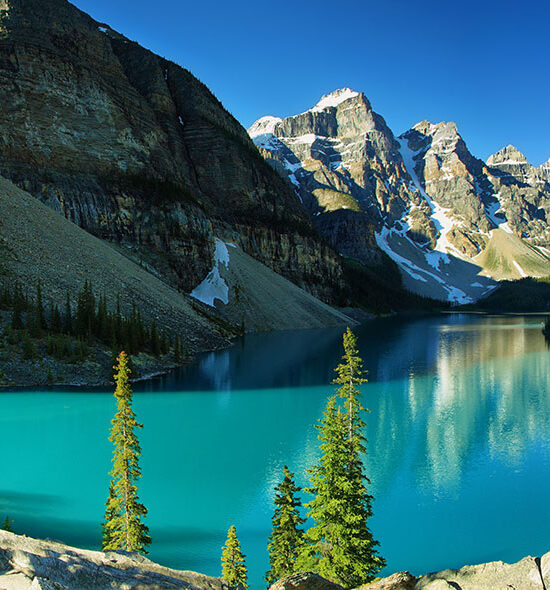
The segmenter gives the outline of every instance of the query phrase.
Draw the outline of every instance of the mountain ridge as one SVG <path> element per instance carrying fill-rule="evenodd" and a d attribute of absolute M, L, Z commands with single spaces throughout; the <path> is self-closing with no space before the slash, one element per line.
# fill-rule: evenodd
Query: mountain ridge
<path fill-rule="evenodd" d="M 275 117 L 262 118 L 250 127 L 249 133 L 266 160 L 290 181 L 322 234 L 342 254 L 364 263 L 378 263 L 380 250 L 388 254 L 401 269 L 405 286 L 417 293 L 457 303 L 467 303 L 480 298 L 496 286 L 489 268 L 483 268 L 483 252 L 491 241 L 493 232 L 498 229 L 516 235 L 532 248 L 528 272 L 515 259 L 500 265 L 495 275 L 498 280 L 550 274 L 550 261 L 547 250 L 550 238 L 547 216 L 550 212 L 550 188 L 545 167 L 534 168 L 513 146 L 504 148 L 484 162 L 470 153 L 454 122 L 431 123 L 423 120 L 397 138 L 363 94 L 347 89 L 340 89 L 326 96 L 307 112 L 281 120 Z M 342 214 L 348 218 L 342 231 Z"/>

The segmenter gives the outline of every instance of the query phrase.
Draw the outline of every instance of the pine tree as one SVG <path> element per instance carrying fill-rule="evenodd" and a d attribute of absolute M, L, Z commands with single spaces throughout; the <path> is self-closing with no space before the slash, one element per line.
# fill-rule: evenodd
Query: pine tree
<path fill-rule="evenodd" d="M 68 290 L 66 294 L 65 313 L 63 327 L 64 333 L 68 335 L 72 333 L 73 329 L 72 317 L 72 313 L 69 293 Z"/>
<path fill-rule="evenodd" d="M 117 412 L 112 422 L 110 441 L 114 443 L 112 478 L 111 485 L 114 493 L 110 492 L 106 507 L 106 519 L 103 526 L 103 550 L 121 550 L 146 553 L 145 546 L 151 543 L 147 527 L 142 521 L 148 511 L 139 501 L 137 491 L 137 481 L 141 476 L 139 461 L 141 450 L 135 431 L 143 426 L 137 422 L 132 406 L 132 392 L 129 382 L 129 358 L 123 350 L 118 357 L 115 377 L 116 389 L 114 394 L 117 401 Z"/>
<path fill-rule="evenodd" d="M 6 516 L 3 526 L 3 530 L 9 532 L 13 532 L 12 525 L 11 527 L 11 522 L 9 518 L 9 516 Z"/>
<path fill-rule="evenodd" d="M 248 588 L 247 579 L 247 570 L 244 559 L 246 556 L 242 554 L 240 544 L 236 534 L 236 529 L 234 525 L 229 528 L 226 543 L 222 549 L 222 556 L 221 560 L 222 566 L 222 576 L 231 588 Z"/>
<path fill-rule="evenodd" d="M 283 470 L 284 480 L 275 488 L 276 494 L 274 502 L 275 506 L 274 515 L 272 519 L 273 531 L 269 538 L 268 547 L 270 558 L 270 569 L 266 574 L 265 579 L 270 585 L 279 579 L 289 576 L 295 571 L 295 563 L 303 543 L 304 530 L 299 528 L 306 520 L 300 516 L 299 510 L 301 503 L 296 494 L 302 489 L 294 484 L 294 476 L 289 470 L 286 465 Z"/>
<path fill-rule="evenodd" d="M 108 548 L 111 544 L 111 530 L 108 525 L 117 515 L 114 509 L 116 501 L 114 483 L 112 479 L 109 488 L 109 493 L 108 498 L 105 505 L 106 505 L 104 520 L 102 527 L 103 534 L 102 535 L 102 548 L 104 549 Z"/>
<path fill-rule="evenodd" d="M 321 452 L 319 463 L 309 471 L 311 486 L 307 491 L 315 497 L 307 504 L 308 514 L 314 521 L 314 526 L 305 534 L 305 542 L 298 561 L 300 569 L 313 571 L 347 588 L 353 588 L 370 581 L 385 565 L 384 559 L 378 554 L 376 542 L 367 526 L 368 520 L 372 515 L 371 498 L 364 484 L 369 482 L 364 473 L 362 456 L 365 452 L 364 423 L 360 414 L 365 411 L 359 400 L 360 393 L 356 386 L 365 382 L 362 362 L 356 348 L 356 338 L 349 329 L 344 335 L 344 353 L 341 364 L 336 368 L 337 376 L 333 383 L 341 385 L 336 395 L 329 398 L 324 416 L 318 427 Z M 343 405 L 338 401 L 343 398 Z"/>

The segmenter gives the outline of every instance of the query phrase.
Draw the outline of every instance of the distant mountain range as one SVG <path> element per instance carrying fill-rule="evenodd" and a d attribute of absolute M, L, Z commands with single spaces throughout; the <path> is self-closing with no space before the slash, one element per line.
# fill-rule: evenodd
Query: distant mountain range
<path fill-rule="evenodd" d="M 381 264 L 383 251 L 399 266 L 405 285 L 418 294 L 456 303 L 467 303 L 478 299 L 494 289 L 499 280 L 550 275 L 550 160 L 538 168 L 531 166 L 523 155 L 512 146 L 505 147 L 484 162 L 471 154 L 454 124 L 421 122 L 396 138 L 382 117 L 374 111 L 363 93 L 342 89 L 323 97 L 315 106 L 303 113 L 283 119 L 271 116 L 262 117 L 251 126 L 249 133 L 265 159 L 289 181 L 321 233 L 339 253 L 368 265 Z"/>

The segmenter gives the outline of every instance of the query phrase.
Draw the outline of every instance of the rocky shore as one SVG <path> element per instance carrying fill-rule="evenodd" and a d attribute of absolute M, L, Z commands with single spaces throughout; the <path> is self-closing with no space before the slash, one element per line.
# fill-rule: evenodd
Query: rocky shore
<path fill-rule="evenodd" d="M 105 590 L 109 589 L 132 590 L 162 590 L 167 589 L 204 590 L 230 590 L 224 580 L 189 571 L 174 570 L 159 565 L 140 555 L 117 552 L 102 552 L 78 549 L 51 541 L 34 539 L 0 530 L 0 590 Z M 357 590 L 545 590 L 550 589 L 550 552 L 540 557 L 526 557 L 517 563 L 509 564 L 500 561 L 464 567 L 457 570 L 446 570 L 417 577 L 407 572 L 399 572 L 363 586 Z M 313 573 L 298 573 L 275 583 L 270 590 L 343 590 L 338 586 Z"/>

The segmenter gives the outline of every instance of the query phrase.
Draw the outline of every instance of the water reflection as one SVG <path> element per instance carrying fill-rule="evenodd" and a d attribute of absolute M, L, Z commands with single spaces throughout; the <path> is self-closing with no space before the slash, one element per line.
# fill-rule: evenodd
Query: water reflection
<path fill-rule="evenodd" d="M 550 356 L 541 331 L 542 317 L 493 317 L 456 315 L 427 318 L 393 318 L 371 321 L 357 329 L 360 351 L 370 372 L 363 399 L 371 411 L 367 419 L 368 453 L 366 459 L 375 497 L 373 527 L 389 565 L 386 573 L 407 568 L 417 573 L 492 559 L 510 560 L 547 551 L 550 516 L 546 491 L 550 485 Z M 149 510 L 148 521 L 154 541 L 150 557 L 170 566 L 219 574 L 219 550 L 230 524 L 236 524 L 247 555 L 253 588 L 261 588 L 267 565 L 265 543 L 270 531 L 273 488 L 287 463 L 301 485 L 306 484 L 306 469 L 316 461 L 319 446 L 313 426 L 322 413 L 341 352 L 342 328 L 246 336 L 229 350 L 208 354 L 178 373 L 138 387 L 134 406 L 145 427 L 140 434 L 143 452 L 141 495 Z M 4 470 L 2 488 L 14 493 L 0 492 L 0 518 L 8 509 L 26 534 L 51 537 L 97 549 L 112 450 L 107 435 L 114 409 L 112 393 L 48 392 L 4 393 L 0 398 L 0 421 L 5 455 L 18 467 Z M 32 489 L 40 497 L 16 495 Z"/>
<path fill-rule="evenodd" d="M 416 484 L 431 490 L 442 488 L 457 489 L 465 472 L 486 453 L 510 465 L 519 463 L 527 447 L 535 442 L 548 448 L 550 408 L 550 361 L 541 329 L 541 318 L 477 318 L 473 320 L 458 318 L 436 327 L 436 333 L 422 341 L 431 341 L 429 346 L 419 347 L 414 345 L 415 324 L 409 324 L 395 343 L 395 355 L 383 354 L 379 359 L 376 371 L 379 380 L 365 387 L 367 403 L 372 410 L 368 433 L 371 443 L 371 453 L 368 458 L 370 470 L 380 492 L 392 485 L 408 464 L 414 472 Z M 408 375 L 399 377 L 405 370 L 408 365 Z"/>

